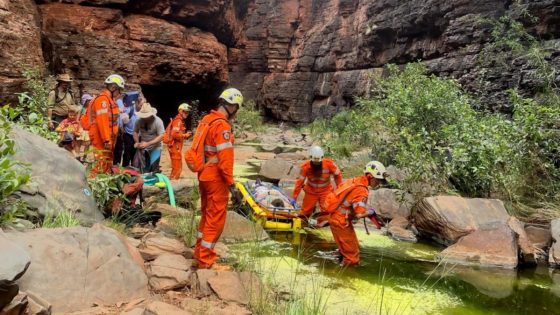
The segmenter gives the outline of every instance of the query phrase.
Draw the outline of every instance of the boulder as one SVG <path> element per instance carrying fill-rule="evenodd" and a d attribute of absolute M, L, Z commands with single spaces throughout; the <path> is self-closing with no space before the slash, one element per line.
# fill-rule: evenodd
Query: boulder
<path fill-rule="evenodd" d="M 85 167 L 80 163 L 67 151 L 59 147 L 55 144 L 41 137 L 14 126 L 12 130 L 12 136 L 15 142 L 16 152 L 13 159 L 31 164 L 32 183 L 21 189 L 18 193 L 30 206 L 37 209 L 41 215 L 45 215 L 47 210 L 56 212 L 63 210 L 73 212 L 83 225 L 91 225 L 104 219 L 102 214 L 97 207 L 87 182 Z"/>
<path fill-rule="evenodd" d="M 207 281 L 211 288 L 217 295 L 221 300 L 228 302 L 232 302 L 244 305 L 247 305 L 249 302 L 249 297 L 241 281 L 237 272 L 233 271 L 219 271 L 216 276 L 210 277 Z"/>
<path fill-rule="evenodd" d="M 75 228 L 38 229 L 24 233 L 6 233 L 7 238 L 30 251 L 32 263 L 26 273 L 18 281 L 21 290 L 34 292 L 51 303 L 54 312 L 70 312 L 79 310 L 89 307 L 93 304 L 106 305 L 134 299 L 148 294 L 146 276 L 142 268 L 138 266 L 131 256 L 126 245 L 115 231 L 97 226 L 95 228 L 73 227 Z"/>
<path fill-rule="evenodd" d="M 246 218 L 239 214 L 233 211 L 228 211 L 225 226 L 219 240 L 223 242 L 238 242 L 257 241 L 264 240 L 268 239 L 268 235 L 264 230 L 261 225 L 255 223 Z"/>
<path fill-rule="evenodd" d="M 524 224 L 516 218 L 512 216 L 508 221 L 508 225 L 513 232 L 515 233 L 518 247 L 521 255 L 521 259 L 523 263 L 530 264 L 537 264 L 538 249 L 535 247 L 533 245 L 529 239 L 524 229 Z"/>
<path fill-rule="evenodd" d="M 437 196 L 423 199 L 419 204 L 414 215 L 415 225 L 421 233 L 431 236 L 437 241 L 447 245 L 455 242 L 461 237 L 481 228 L 490 229 L 495 226 L 506 224 L 509 218 L 502 201 L 495 199 L 484 199 L 478 198 L 472 199 L 453 196 Z"/>
<path fill-rule="evenodd" d="M 196 279 L 193 279 L 191 288 L 197 297 L 203 297 L 212 295 L 212 291 L 208 283 L 209 279 L 217 275 L 217 271 L 209 269 L 198 269 L 195 274 Z"/>
<path fill-rule="evenodd" d="M 497 267 L 507 269 L 513 269 L 517 267 L 518 263 L 518 253 L 515 234 L 505 223 L 492 229 L 487 230 L 483 229 L 479 229 L 459 239 L 457 243 L 450 246 L 444 250 L 438 255 L 438 259 L 449 263 L 463 265 L 485 267 Z"/>
<path fill-rule="evenodd" d="M 302 161 L 306 159 L 306 156 L 300 153 L 288 152 L 284 152 L 286 153 L 282 153 L 276 154 L 275 158 L 278 159 L 290 161 Z"/>
<path fill-rule="evenodd" d="M 134 308 L 134 309 L 127 311 L 121 312 L 120 315 L 144 315 L 145 309 L 143 308 Z"/>
<path fill-rule="evenodd" d="M 148 304 L 143 314 L 146 315 L 189 315 L 193 313 L 191 313 L 187 311 L 166 303 L 158 301 L 151 302 L 153 303 Z"/>
<path fill-rule="evenodd" d="M 551 225 L 550 232 L 551 232 L 552 244 L 549 250 L 549 255 L 548 262 L 551 267 L 560 268 L 560 219 L 555 219 L 551 221 Z"/>
<path fill-rule="evenodd" d="M 0 265 L 0 280 L 14 281 L 20 278 L 27 270 L 31 262 L 31 258 L 29 252 L 19 245 L 8 238 L 7 235 L 0 230 L 0 261 L 2 262 Z"/>
<path fill-rule="evenodd" d="M 153 261 L 150 264 L 148 276 L 149 276 L 149 283 L 151 288 L 156 291 L 164 291 L 183 288 L 190 283 L 191 275 L 190 269 L 192 265 L 192 260 L 188 260 L 181 255 L 175 254 L 162 254 Z"/>
<path fill-rule="evenodd" d="M 7 280 L 0 280 L 0 310 L 5 306 L 7 305 L 17 296 L 19 292 L 19 288 L 17 284 L 13 281 Z"/>
<path fill-rule="evenodd" d="M 188 249 L 183 242 L 176 239 L 167 237 L 161 234 L 153 233 L 145 235 L 139 247 L 140 253 L 145 260 L 150 261 L 155 259 L 159 256 L 163 254 L 170 253 L 175 254 L 182 255 L 186 257 L 192 257 L 192 250 Z"/>
<path fill-rule="evenodd" d="M 401 190 L 395 189 L 380 188 L 375 190 L 370 191 L 368 199 L 368 205 L 374 208 L 379 215 L 384 218 L 391 219 L 397 216 L 408 218 L 411 214 L 411 209 L 414 202 L 413 197 L 409 194 Z"/>
<path fill-rule="evenodd" d="M 32 315 L 50 315 L 52 311 L 52 305 L 41 297 L 31 291 L 28 291 L 24 293 L 27 295 L 29 304 L 28 305 L 27 310 L 27 314 Z"/>
<path fill-rule="evenodd" d="M 25 314 L 27 306 L 29 304 L 27 296 L 25 293 L 20 293 L 15 296 L 15 297 L 9 304 L 0 309 L 0 315 L 21 315 Z"/>
<path fill-rule="evenodd" d="M 525 227 L 525 231 L 531 243 L 536 247 L 542 250 L 548 249 L 552 241 L 551 232 L 549 228 L 539 227 L 538 226 L 526 225 Z"/>
<path fill-rule="evenodd" d="M 410 225 L 407 219 L 401 216 L 397 216 L 391 220 L 387 226 L 387 233 L 394 239 L 398 241 L 402 241 L 407 242 L 416 243 L 417 239 L 413 231 L 408 229 Z"/>
<path fill-rule="evenodd" d="M 291 179 L 295 179 L 299 174 L 299 166 L 295 163 L 291 161 L 280 159 L 273 159 L 262 162 L 258 175 L 270 180 Z"/>

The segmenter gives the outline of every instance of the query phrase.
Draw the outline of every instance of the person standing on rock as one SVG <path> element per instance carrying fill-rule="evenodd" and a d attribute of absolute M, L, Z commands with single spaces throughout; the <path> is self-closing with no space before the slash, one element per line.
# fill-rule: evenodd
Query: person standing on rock
<path fill-rule="evenodd" d="M 76 105 L 76 103 L 70 87 L 72 80 L 69 74 L 59 74 L 57 77 L 57 84 L 55 88 L 49 92 L 48 99 L 48 108 L 47 112 L 48 124 L 49 129 L 54 130 L 61 121 L 67 118 L 69 108 Z"/>
<path fill-rule="evenodd" d="M 302 162 L 300 174 L 295 184 L 292 198 L 296 201 L 303 187 L 305 194 L 300 213 L 300 217 L 309 218 L 313 213 L 317 204 L 323 204 L 326 197 L 329 193 L 333 191 L 333 187 L 331 183 L 331 176 L 333 177 L 337 187 L 341 185 L 343 180 L 341 171 L 331 159 L 325 158 L 323 150 L 318 146 L 313 146 L 310 150 L 310 160 Z M 319 226 L 323 223 L 324 216 L 318 216 Z"/>
<path fill-rule="evenodd" d="M 165 131 L 165 127 L 163 121 L 156 115 L 158 111 L 147 102 L 142 104 L 142 108 L 136 114 L 138 118 L 135 124 L 133 137 L 134 141 L 134 148 L 143 152 L 143 156 L 146 163 L 143 172 L 147 172 L 160 173 L 160 162 L 162 146 L 162 141 Z"/>
<path fill-rule="evenodd" d="M 94 150 L 94 155 L 95 161 L 89 176 L 94 177 L 99 173 L 110 173 L 113 162 L 113 152 L 118 132 L 118 125 L 120 110 L 115 100 L 119 98 L 125 86 L 125 81 L 120 75 L 112 74 L 104 81 L 105 87 L 99 95 L 92 100 L 88 119 L 92 122 L 89 128 L 90 139 Z"/>
<path fill-rule="evenodd" d="M 192 132 L 186 130 L 186 120 L 189 116 L 191 108 L 186 102 L 179 105 L 177 116 L 171 121 L 166 130 L 163 141 L 167 146 L 170 155 L 172 167 L 170 179 L 179 179 L 182 172 L 182 150 L 184 141 L 192 136 Z"/>
<path fill-rule="evenodd" d="M 193 147 L 195 143 L 203 145 L 203 168 L 198 174 L 199 186 L 201 197 L 201 219 L 199 225 L 196 245 L 194 253 L 198 268 L 221 268 L 218 266 L 214 266 L 217 260 L 217 256 L 214 248 L 223 230 L 225 225 L 229 192 L 234 190 L 234 180 L 233 176 L 234 156 L 232 127 L 229 121 L 234 118 L 243 102 L 243 97 L 240 91 L 234 88 L 228 88 L 219 96 L 218 107 L 202 118 L 195 134 L 191 148 L 186 152 L 185 157 L 187 164 L 191 167 Z"/>
<path fill-rule="evenodd" d="M 352 265 L 357 265 L 359 262 L 359 243 L 352 222 L 355 219 L 370 217 L 375 215 L 375 211 L 367 206 L 367 201 L 369 194 L 368 186 L 372 189 L 376 188 L 381 184 L 386 182 L 386 173 L 384 165 L 377 161 L 371 161 L 365 166 L 364 175 L 347 180 L 326 198 L 324 208 L 330 213 L 329 222 L 331 230 L 341 256 L 341 264 L 345 266 Z"/>

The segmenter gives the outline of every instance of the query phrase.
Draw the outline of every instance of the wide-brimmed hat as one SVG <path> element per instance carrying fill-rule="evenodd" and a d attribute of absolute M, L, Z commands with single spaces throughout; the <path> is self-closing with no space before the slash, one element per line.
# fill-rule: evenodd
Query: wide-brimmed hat
<path fill-rule="evenodd" d="M 144 103 L 141 109 L 136 113 L 139 118 L 148 118 L 157 114 L 157 109 L 153 108 L 149 103 Z"/>
<path fill-rule="evenodd" d="M 73 81 L 69 74 L 63 73 L 65 74 L 59 74 L 56 79 L 58 81 L 67 82 L 71 82 Z"/>

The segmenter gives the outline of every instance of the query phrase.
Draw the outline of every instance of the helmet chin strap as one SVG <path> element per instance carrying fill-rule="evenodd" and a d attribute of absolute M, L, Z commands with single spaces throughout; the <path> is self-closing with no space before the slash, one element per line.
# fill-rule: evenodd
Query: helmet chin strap
<path fill-rule="evenodd" d="M 232 117 L 234 116 L 232 115 L 235 115 L 238 110 L 235 110 L 233 113 L 228 110 L 227 105 L 223 104 L 224 105 L 221 105 L 225 110 L 228 114 L 228 119 Z"/>

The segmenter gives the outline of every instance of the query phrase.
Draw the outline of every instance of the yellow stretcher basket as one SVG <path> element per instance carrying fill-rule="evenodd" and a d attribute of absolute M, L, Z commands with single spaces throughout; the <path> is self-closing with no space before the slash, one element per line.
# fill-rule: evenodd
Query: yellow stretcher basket
<path fill-rule="evenodd" d="M 299 232 L 299 233 L 303 232 L 301 219 L 297 217 L 298 211 L 300 209 L 288 209 L 263 206 L 257 203 L 249 189 L 250 182 L 242 183 L 237 182 L 235 185 L 242 198 L 240 201 L 242 206 L 246 207 L 249 212 L 249 216 L 256 222 L 261 225 L 264 229 L 274 231 Z"/>

